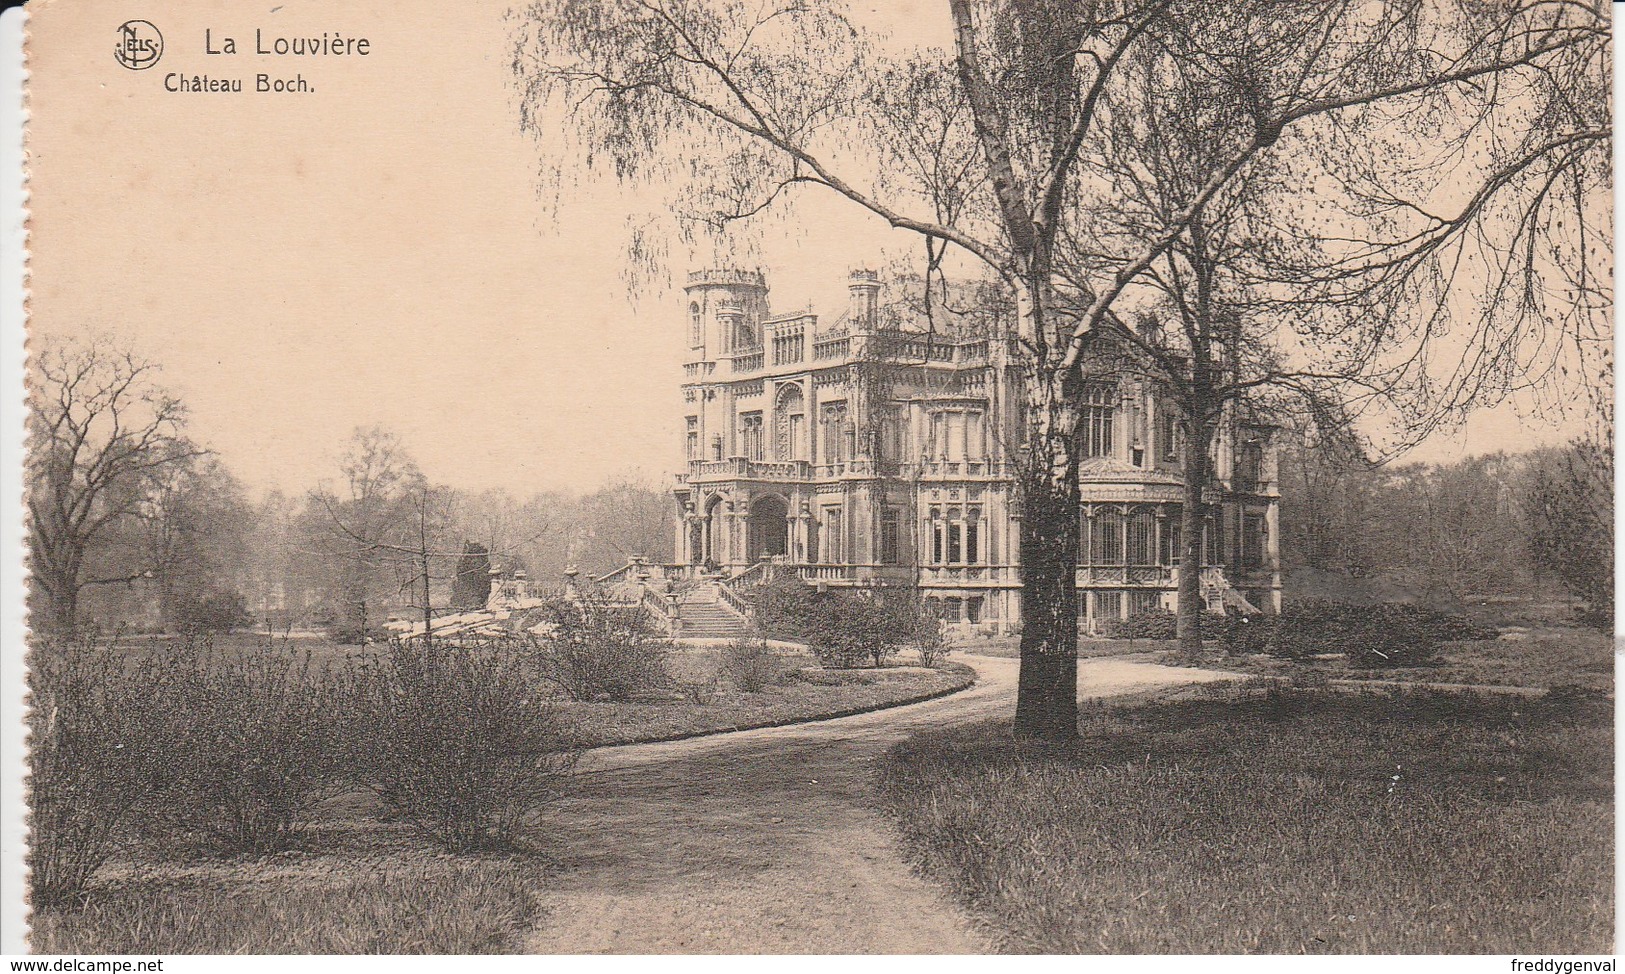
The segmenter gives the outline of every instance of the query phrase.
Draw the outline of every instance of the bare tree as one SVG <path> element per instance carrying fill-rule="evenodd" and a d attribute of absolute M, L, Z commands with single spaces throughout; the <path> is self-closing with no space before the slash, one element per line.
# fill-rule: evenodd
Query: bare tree
<path fill-rule="evenodd" d="M 340 462 L 344 492 L 341 496 L 325 488 L 312 495 L 311 508 L 321 514 L 314 519 L 316 555 L 328 563 L 341 617 L 339 631 L 347 637 L 361 640 L 375 623 L 368 606 L 393 586 L 392 558 L 387 547 L 400 541 L 410 520 L 409 497 L 424 488 L 424 477 L 394 434 L 379 426 L 357 428 Z"/>
<path fill-rule="evenodd" d="M 1610 289 L 1592 254 L 1585 293 L 1536 303 L 1529 285 L 1549 265 L 1576 258 L 1606 219 L 1607 120 L 1593 105 L 1575 106 L 1562 86 L 1580 75 L 1593 86 L 1600 77 L 1595 30 L 1607 17 L 1588 7 L 1509 9 L 1482 84 L 1457 86 L 1418 76 L 1410 93 L 1347 105 L 1341 113 L 1318 117 L 1314 102 L 1328 90 L 1314 61 L 1335 46 L 1347 7 L 1238 2 L 1199 9 L 1154 23 L 1100 101 L 1109 152 L 1088 158 L 1113 203 L 1070 223 L 1057 257 L 1058 271 L 1078 293 L 1093 293 L 1102 274 L 1122 267 L 1116 254 L 1168 243 L 1124 290 L 1112 314 L 1144 325 L 1106 331 L 1108 351 L 1126 345 L 1134 362 L 1171 391 L 1185 429 L 1179 629 L 1183 649 L 1202 647 L 1200 565 L 1207 500 L 1220 485 L 1215 464 L 1221 443 L 1243 467 L 1242 422 L 1250 414 L 1314 426 L 1324 435 L 1384 440 L 1377 452 L 1393 457 L 1475 406 L 1496 404 L 1515 389 L 1539 387 L 1558 362 L 1583 356 L 1585 335 L 1603 322 Z M 1299 119 L 1239 170 L 1230 171 L 1246 134 L 1275 116 Z M 1405 24 L 1431 52 L 1451 30 L 1482 26 L 1460 19 Z M 1456 264 L 1464 248 L 1494 255 L 1493 272 L 1475 274 Z M 1407 69 L 1379 64 L 1372 84 L 1404 80 Z M 1547 196 L 1556 183 L 1571 207 L 1558 213 Z M 1450 67 L 1458 72 L 1484 55 L 1469 48 Z M 1486 284 L 1489 295 L 1469 304 L 1458 292 Z M 1199 212 L 1186 214 L 1185 203 L 1216 186 Z M 1567 328 L 1575 340 L 1559 349 L 1547 333 Z M 1530 314 L 1550 315 L 1552 327 L 1531 331 Z M 1417 147 L 1401 155 L 1392 146 L 1408 139 Z"/>
<path fill-rule="evenodd" d="M 87 555 L 120 522 L 137 514 L 160 474 L 205 452 L 183 438 L 186 412 L 180 401 L 153 383 L 158 367 L 100 340 L 81 345 L 44 344 L 34 356 L 27 464 L 32 624 L 42 631 L 71 632 L 77 624 L 81 593 L 90 586 L 132 582 L 148 576 L 149 566 L 138 562 L 101 573 L 87 573 Z"/>
<path fill-rule="evenodd" d="M 237 623 L 244 607 L 237 584 L 254 518 L 239 483 L 214 456 L 200 456 L 166 466 L 155 475 L 148 497 L 136 512 L 138 555 L 156 585 L 160 620 L 172 632 L 202 625 L 211 628 L 224 628 Z"/>
<path fill-rule="evenodd" d="M 581 499 L 573 508 L 577 528 L 571 555 L 578 567 L 588 570 L 606 571 L 624 564 L 633 556 L 647 556 L 668 546 L 672 535 L 672 510 L 668 497 L 654 485 L 633 475 L 623 475 Z"/>
<path fill-rule="evenodd" d="M 1528 545 L 1537 567 L 1557 578 L 1571 594 L 1586 602 L 1586 621 L 1601 628 L 1611 627 L 1614 611 L 1614 493 L 1612 457 L 1601 457 L 1594 442 L 1581 438 L 1564 449 L 1544 451 L 1535 457 L 1525 490 Z"/>
<path fill-rule="evenodd" d="M 1606 13 L 1586 3 L 1321 2 L 1318 0 L 1213 5 L 1179 0 L 1130 0 L 1128 3 L 947 0 L 955 48 L 914 58 L 881 56 L 831 0 L 707 5 L 673 0 L 537 0 L 523 17 L 514 61 L 523 90 L 520 126 L 555 145 L 578 148 L 587 167 L 667 188 L 691 217 L 683 233 L 699 234 L 766 211 L 781 197 L 806 187 L 825 190 L 927 240 L 928 267 L 951 249 L 983 263 L 1013 295 L 1024 383 L 1025 444 L 1017 474 L 1023 511 L 1019 556 L 1023 567 L 1021 674 L 1015 731 L 1062 739 L 1076 734 L 1076 591 L 1074 583 L 1079 495 L 1075 445 L 1095 332 L 1113 323 L 1119 300 L 1202 218 L 1205 208 L 1262 157 L 1303 129 L 1346 129 L 1353 140 L 1380 141 L 1386 115 L 1443 107 L 1504 77 L 1544 71 L 1578 51 L 1607 46 Z M 1121 70 L 1131 52 L 1161 43 L 1171 53 L 1180 37 L 1222 41 L 1214 56 L 1187 39 L 1186 50 L 1225 70 L 1209 74 L 1208 83 L 1242 109 L 1215 117 L 1207 134 L 1219 164 L 1159 217 L 1160 231 L 1115 240 L 1091 261 L 1072 260 L 1078 275 L 1061 274 L 1063 249 L 1095 214 L 1119 201 L 1090 161 L 1110 157 L 1109 95 L 1126 74 Z M 649 233 L 634 236 L 632 252 L 640 260 L 659 257 Z M 1250 67 L 1248 56 L 1267 55 L 1268 74 Z"/>

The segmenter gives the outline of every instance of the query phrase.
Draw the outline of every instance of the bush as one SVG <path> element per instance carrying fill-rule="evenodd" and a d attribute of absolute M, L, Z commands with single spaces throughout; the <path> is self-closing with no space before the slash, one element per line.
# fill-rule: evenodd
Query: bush
<path fill-rule="evenodd" d="M 545 634 L 534 642 L 542 676 L 575 700 L 624 702 L 642 694 L 668 688 L 671 684 L 667 666 L 670 642 L 655 630 L 642 608 L 617 605 L 602 599 L 585 597 L 552 599 L 540 609 Z"/>
<path fill-rule="evenodd" d="M 938 620 L 927 612 L 917 590 L 911 587 L 868 589 L 832 589 L 821 592 L 793 578 L 778 580 L 757 590 L 754 601 L 758 627 L 764 636 L 807 643 L 824 667 L 853 668 L 867 663 L 877 667 L 886 665 L 904 648 L 920 649 L 926 643 L 925 654 L 937 660 L 946 650 L 946 640 Z"/>
<path fill-rule="evenodd" d="M 268 639 L 257 651 L 216 650 L 211 641 L 191 639 L 173 646 L 150 664 L 151 692 L 160 713 L 167 769 L 161 802 L 154 811 L 155 822 L 200 836 L 224 852 L 268 852 L 288 848 L 310 822 L 317 804 L 343 789 L 349 763 L 348 744 L 354 739 L 341 724 L 351 712 L 343 692 L 345 674 L 313 668 L 309 653 L 292 651 L 287 642 Z"/>
<path fill-rule="evenodd" d="M 732 642 L 721 651 L 721 667 L 740 691 L 748 693 L 758 693 L 782 679 L 785 669 L 782 657 L 762 639 L 741 639 Z"/>
<path fill-rule="evenodd" d="M 1444 615 L 1406 603 L 1391 602 L 1360 605 L 1329 600 L 1305 600 L 1288 603 L 1278 617 L 1253 617 L 1249 622 L 1249 639 L 1271 655 L 1288 659 L 1301 659 L 1324 654 L 1342 654 L 1354 665 L 1373 667 L 1398 667 L 1424 665 L 1435 655 L 1442 633 L 1459 632 L 1471 625 L 1457 617 Z"/>
<path fill-rule="evenodd" d="M 915 633 L 911 642 L 921 666 L 929 668 L 936 668 L 946 662 L 951 650 L 947 633 L 947 624 L 941 620 L 930 616 L 922 610 L 921 626 Z"/>
<path fill-rule="evenodd" d="M 1158 611 L 1138 613 L 1125 619 L 1107 621 L 1101 633 L 1108 638 L 1127 639 L 1170 640 L 1177 638 L 1177 614 L 1159 610 Z"/>
<path fill-rule="evenodd" d="M 718 690 L 718 682 L 713 676 L 708 678 L 680 681 L 677 686 L 684 699 L 690 703 L 699 706 L 708 706 L 715 701 Z"/>
<path fill-rule="evenodd" d="M 782 577 L 753 589 L 749 594 L 753 607 L 753 618 L 758 629 L 764 637 L 796 641 L 810 641 L 810 635 L 821 622 L 822 609 L 820 592 L 794 577 Z"/>
<path fill-rule="evenodd" d="M 1136 613 L 1125 619 L 1107 620 L 1102 628 L 1101 635 L 1109 639 L 1173 640 L 1177 638 L 1177 613 L 1159 609 Z M 1201 621 L 1204 638 L 1215 636 L 1227 638 L 1230 624 L 1228 616 L 1203 611 Z"/>
<path fill-rule="evenodd" d="M 158 733 L 158 710 L 143 680 L 131 672 L 124 655 L 94 632 L 71 638 L 40 638 L 30 654 L 29 775 L 30 829 L 28 855 L 30 899 L 35 909 L 62 906 L 79 902 L 93 873 L 129 838 L 163 778 L 167 763 Z"/>
<path fill-rule="evenodd" d="M 576 758 L 552 709 L 536 690 L 537 673 L 526 661 L 525 647 L 513 639 L 458 642 L 395 640 L 386 658 L 360 670 L 358 711 L 365 713 L 372 728 L 368 779 L 395 819 L 407 822 L 453 852 L 511 847 L 529 830 L 538 809 L 556 797 Z"/>

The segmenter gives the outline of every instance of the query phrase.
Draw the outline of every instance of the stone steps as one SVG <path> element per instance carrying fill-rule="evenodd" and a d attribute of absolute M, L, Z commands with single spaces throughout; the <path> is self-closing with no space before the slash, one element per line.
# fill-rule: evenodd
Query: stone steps
<path fill-rule="evenodd" d="M 679 613 L 682 623 L 682 633 L 683 637 L 706 638 L 732 638 L 746 635 L 749 630 L 748 623 L 731 609 L 710 598 L 691 596 L 679 603 Z"/>

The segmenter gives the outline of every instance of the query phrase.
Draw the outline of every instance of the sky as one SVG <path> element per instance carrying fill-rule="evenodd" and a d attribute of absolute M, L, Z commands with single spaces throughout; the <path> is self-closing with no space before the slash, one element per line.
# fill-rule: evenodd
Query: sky
<path fill-rule="evenodd" d="M 34 89 L 31 143 L 31 327 L 33 336 L 105 334 L 163 365 L 163 382 L 190 405 L 192 436 L 212 448 L 250 489 L 299 493 L 336 474 L 337 458 L 354 427 L 379 423 L 397 432 L 430 478 L 464 489 L 585 491 L 628 471 L 662 481 L 680 465 L 680 373 L 684 316 L 680 291 L 655 287 L 632 295 L 623 281 L 626 214 L 652 205 L 605 184 L 572 191 L 555 209 L 538 199 L 538 145 L 519 132 L 508 66 L 506 4 L 326 3 L 296 0 L 271 8 L 211 0 L 152 15 L 126 0 L 51 3 L 35 13 Z M 809 219 L 794 237 L 770 243 L 763 256 L 775 308 L 839 313 L 847 271 L 917 247 L 914 237 L 828 199 L 800 209 Z M 336 31 L 371 39 L 368 57 L 290 64 L 206 55 L 203 37 L 233 36 L 251 48 L 256 28 L 266 37 Z M 1415 457 L 1441 460 L 1559 435 L 1504 409 L 1475 419 L 1465 433 L 1426 444 Z M 314 91 L 290 95 L 174 93 L 163 90 L 167 72 L 247 79 L 265 70 L 303 75 Z M 859 13 L 904 40 L 947 41 L 946 4 L 869 2 Z M 157 19 L 167 46 L 159 69 L 130 73 L 109 55 L 116 25 L 136 15 Z"/>

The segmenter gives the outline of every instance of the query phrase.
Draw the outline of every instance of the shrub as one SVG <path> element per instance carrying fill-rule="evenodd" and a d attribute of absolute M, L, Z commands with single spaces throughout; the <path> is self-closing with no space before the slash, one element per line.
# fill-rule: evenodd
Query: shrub
<path fill-rule="evenodd" d="M 680 681 L 677 685 L 679 691 L 688 702 L 698 706 L 707 706 L 714 702 L 719 688 L 718 681 L 713 677 L 708 678 Z"/>
<path fill-rule="evenodd" d="M 750 594 L 756 626 L 764 637 L 800 641 L 806 641 L 821 622 L 822 609 L 821 597 L 827 595 L 793 577 L 782 577 L 751 590 Z"/>
<path fill-rule="evenodd" d="M 1170 640 L 1176 638 L 1177 614 L 1159 610 L 1158 611 L 1138 613 L 1125 619 L 1108 621 L 1103 628 L 1103 633 L 1107 638 L 1131 639 Z"/>
<path fill-rule="evenodd" d="M 1400 667 L 1422 665 L 1430 661 L 1437 649 L 1436 636 L 1425 615 L 1404 604 L 1383 603 L 1369 607 L 1358 619 L 1349 619 L 1341 650 L 1352 665 L 1368 667 Z"/>
<path fill-rule="evenodd" d="M 670 643 L 655 630 L 641 607 L 619 605 L 594 597 L 552 599 L 540 609 L 545 634 L 534 642 L 542 676 L 577 701 L 627 701 L 639 695 L 671 686 L 667 665 Z"/>
<path fill-rule="evenodd" d="M 783 658 L 762 639 L 741 639 L 732 642 L 721 651 L 721 666 L 738 689 L 747 693 L 758 693 L 780 680 L 785 670 Z"/>
<path fill-rule="evenodd" d="M 914 650 L 921 666 L 934 668 L 944 662 L 951 650 L 948 638 L 947 626 L 919 595 L 915 588 L 884 588 L 875 593 L 883 615 L 879 622 L 883 642 L 891 646 Z"/>
<path fill-rule="evenodd" d="M 313 668 L 310 655 L 269 637 L 259 648 L 245 651 L 217 650 L 210 640 L 187 639 L 150 662 L 151 692 L 160 713 L 167 770 L 161 803 L 154 810 L 155 822 L 197 835 L 224 852 L 269 852 L 289 847 L 309 823 L 318 804 L 343 788 L 348 762 L 347 745 L 352 738 L 340 724 L 350 710 L 342 693 L 343 672 Z"/>
<path fill-rule="evenodd" d="M 1342 654 L 1354 665 L 1374 667 L 1395 667 L 1423 665 L 1435 655 L 1440 632 L 1456 624 L 1453 618 L 1405 603 L 1390 602 L 1362 605 L 1326 600 L 1304 600 L 1287 604 L 1278 617 L 1258 617 L 1250 622 L 1251 638 L 1261 643 L 1265 651 L 1282 658 L 1301 659 L 1323 654 Z"/>
<path fill-rule="evenodd" d="M 939 619 L 933 617 L 922 620 L 922 625 L 915 633 L 911 644 L 918 657 L 919 664 L 924 667 L 935 668 L 945 663 L 951 652 L 946 623 Z"/>
<path fill-rule="evenodd" d="M 361 669 L 357 710 L 366 714 L 373 729 L 367 776 L 394 818 L 408 823 L 453 852 L 506 848 L 518 841 L 533 823 L 536 811 L 555 797 L 576 759 L 556 714 L 536 690 L 537 675 L 516 639 L 465 641 L 392 641 L 387 657 Z"/>
<path fill-rule="evenodd" d="M 824 667 L 853 668 L 866 663 L 878 667 L 888 664 L 904 647 L 920 651 L 920 643 L 927 643 L 925 654 L 938 659 L 947 647 L 938 619 L 928 613 L 916 589 L 907 586 L 864 590 L 834 589 L 821 592 L 795 579 L 781 579 L 760 588 L 755 595 L 755 617 L 764 636 L 806 642 Z"/>
<path fill-rule="evenodd" d="M 36 909 L 77 903 L 94 872 L 132 835 L 135 825 L 162 779 L 165 759 L 157 728 L 157 710 L 145 685 L 111 643 L 94 632 L 71 638 L 41 638 L 30 653 L 29 775 L 30 829 L 28 856 L 30 899 Z"/>

